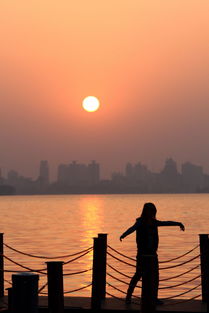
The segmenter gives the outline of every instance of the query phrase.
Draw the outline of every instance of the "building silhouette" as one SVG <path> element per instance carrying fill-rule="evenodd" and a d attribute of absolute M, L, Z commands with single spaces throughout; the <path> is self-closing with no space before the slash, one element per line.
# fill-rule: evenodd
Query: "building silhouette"
<path fill-rule="evenodd" d="M 48 162 L 47 160 L 43 160 L 41 161 L 40 162 L 39 177 L 38 179 L 41 185 L 43 186 L 47 186 L 49 183 L 49 167 Z"/>
<path fill-rule="evenodd" d="M 88 182 L 90 186 L 93 186 L 98 184 L 100 180 L 100 167 L 99 163 L 98 163 L 94 160 L 89 164 L 88 165 Z"/>
<path fill-rule="evenodd" d="M 21 175 L 16 171 L 14 170 L 10 170 L 9 172 L 8 170 L 7 178 L 5 184 L 7 184 L 15 188 L 16 192 L 16 194 L 32 194 L 37 192 L 38 190 L 37 191 L 35 187 L 35 183 L 32 179 L 32 178 L 25 177 Z"/>
<path fill-rule="evenodd" d="M 204 173 L 202 166 L 196 165 L 190 162 L 186 162 L 181 165 L 180 173 L 177 168 L 177 163 L 171 158 L 167 158 L 161 171 L 159 172 L 151 172 L 148 167 L 140 162 L 133 164 L 129 162 L 124 166 L 124 171 L 113 172 L 110 179 L 102 179 L 100 173 L 100 164 L 94 160 L 86 164 L 73 161 L 67 164 L 60 164 L 57 169 L 57 179 L 50 183 L 49 178 L 49 165 L 47 160 L 41 160 L 38 172 L 38 178 L 34 180 L 23 176 L 14 170 L 9 170 L 6 178 L 3 177 L 0 169 L 0 186 L 11 186 L 15 188 L 16 194 L 55 194 L 104 193 L 133 193 L 137 194 L 144 193 L 186 193 L 209 192 L 209 175 Z"/>
<path fill-rule="evenodd" d="M 182 180 L 183 188 L 184 192 L 196 192 L 204 188 L 205 177 L 203 173 L 203 168 L 200 166 L 195 165 L 189 162 L 185 162 L 187 163 L 182 164 Z"/>
<path fill-rule="evenodd" d="M 14 170 L 10 170 L 9 172 L 8 170 L 7 179 L 8 183 L 13 186 L 17 186 L 19 182 L 19 176 L 18 172 Z"/>
<path fill-rule="evenodd" d="M 60 184 L 68 186 L 74 186 L 78 187 L 87 186 L 93 186 L 99 183 L 100 179 L 100 166 L 97 162 L 93 160 L 92 162 L 87 165 L 85 164 L 78 163 L 77 161 L 73 161 L 69 164 L 61 164 L 58 166 L 57 181 Z"/>
<path fill-rule="evenodd" d="M 64 164 L 60 164 L 58 167 L 57 178 L 57 182 L 61 184 L 67 184 L 68 170 L 68 166 Z"/>
<path fill-rule="evenodd" d="M 181 192 L 182 188 L 181 176 L 177 169 L 177 165 L 175 161 L 171 158 L 167 158 L 165 162 L 164 168 L 162 170 L 159 174 L 157 183 L 158 183 L 159 192 L 170 193 L 177 192 Z"/>

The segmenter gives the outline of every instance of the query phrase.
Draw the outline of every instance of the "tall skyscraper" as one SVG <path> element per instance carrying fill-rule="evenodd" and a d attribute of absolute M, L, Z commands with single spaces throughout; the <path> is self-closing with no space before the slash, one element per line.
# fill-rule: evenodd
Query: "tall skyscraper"
<path fill-rule="evenodd" d="M 60 183 L 64 183 L 64 184 L 68 183 L 68 166 L 65 164 L 61 164 L 58 166 L 57 181 Z"/>
<path fill-rule="evenodd" d="M 204 186 L 204 178 L 203 169 L 201 166 L 195 165 L 189 162 L 186 162 L 182 164 L 182 173 L 183 187 L 185 192 L 197 192 L 197 190 L 203 188 Z"/>
<path fill-rule="evenodd" d="M 132 180 L 133 178 L 133 165 L 131 163 L 127 163 L 125 169 L 125 175 L 128 180 Z"/>
<path fill-rule="evenodd" d="M 93 186 L 94 185 L 98 184 L 100 179 L 100 166 L 94 159 L 89 165 L 88 163 L 89 184 Z"/>
<path fill-rule="evenodd" d="M 4 184 L 5 179 L 3 177 L 2 173 L 2 169 L 0 167 L 0 185 Z"/>
<path fill-rule="evenodd" d="M 49 183 L 49 167 L 48 162 L 47 160 L 43 160 L 40 162 L 40 166 L 39 179 L 41 183 L 41 184 L 46 185 L 50 184 Z"/>

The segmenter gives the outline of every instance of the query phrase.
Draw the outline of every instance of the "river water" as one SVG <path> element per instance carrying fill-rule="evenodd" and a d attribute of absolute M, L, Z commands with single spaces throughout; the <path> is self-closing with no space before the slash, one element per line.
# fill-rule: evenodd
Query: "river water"
<path fill-rule="evenodd" d="M 4 242 L 8 245 L 25 253 L 47 258 L 34 258 L 30 256 L 23 255 L 5 247 L 4 254 L 16 262 L 33 270 L 46 268 L 46 261 L 51 261 L 46 257 L 55 257 L 59 260 L 66 262 L 76 257 L 59 258 L 60 256 L 69 255 L 80 252 L 93 246 L 93 238 L 99 233 L 108 233 L 108 245 L 122 254 L 131 258 L 130 260 L 108 248 L 108 252 L 127 263 L 126 264 L 108 255 L 107 278 L 107 288 L 108 296 L 112 295 L 124 298 L 130 279 L 122 274 L 132 277 L 134 270 L 136 251 L 135 233 L 127 237 L 121 243 L 119 239 L 120 235 L 135 222 L 136 218 L 140 215 L 144 202 L 154 202 L 157 208 L 157 219 L 162 220 L 181 221 L 185 226 L 185 232 L 180 231 L 179 227 L 159 227 L 159 234 L 160 240 L 158 253 L 160 262 L 180 256 L 191 250 L 196 248 L 185 256 L 168 263 L 160 263 L 160 268 L 178 265 L 199 255 L 199 234 L 209 234 L 209 194 L 148 194 L 144 195 L 61 195 L 27 196 L 0 196 L 1 230 L 4 235 Z M 200 280 L 199 256 L 185 265 L 160 270 L 160 281 L 159 297 L 164 298 L 175 296 L 182 298 L 189 298 L 201 295 Z M 91 296 L 91 287 L 86 287 L 91 283 L 92 275 L 92 250 L 89 253 L 64 266 L 64 274 L 88 270 L 84 273 L 73 275 L 65 275 L 64 280 L 64 287 L 66 295 L 77 296 Z M 9 271 L 25 271 L 27 270 L 5 259 L 5 269 Z M 10 287 L 12 272 L 5 272 L 5 288 Z M 46 275 L 41 273 L 39 279 L 39 288 L 46 284 Z M 197 266 L 197 268 L 188 273 L 176 278 L 170 278 L 185 272 Z M 140 288 L 136 288 L 134 295 L 140 296 Z M 180 295 L 194 287 L 198 287 L 183 295 Z M 170 286 L 183 284 L 174 288 Z M 47 292 L 47 287 L 42 292 Z"/>

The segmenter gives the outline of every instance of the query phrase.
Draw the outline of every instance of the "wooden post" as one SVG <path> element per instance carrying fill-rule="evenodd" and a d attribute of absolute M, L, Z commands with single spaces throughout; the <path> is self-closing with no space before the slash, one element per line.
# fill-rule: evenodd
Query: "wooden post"
<path fill-rule="evenodd" d="M 143 255 L 142 258 L 142 285 L 141 306 L 141 312 L 144 313 L 152 313 L 156 311 L 157 290 L 158 288 L 158 271 L 157 256 L 151 255 Z"/>
<path fill-rule="evenodd" d="M 1 233 L 0 234 L 0 297 L 4 297 L 4 259 L 3 255 L 4 253 L 3 236 L 5 234 Z"/>
<path fill-rule="evenodd" d="M 103 299 L 104 301 L 106 294 L 106 264 L 107 242 L 107 234 L 98 234 L 98 238 L 94 238 L 93 253 L 93 263 L 92 284 L 92 290 L 91 305 L 92 309 L 97 309 L 95 310 L 101 309 L 101 304 Z"/>
<path fill-rule="evenodd" d="M 209 300 L 209 241 L 208 234 L 201 234 L 199 235 L 200 245 L 200 254 L 201 272 L 202 290 L 202 301 L 204 302 L 208 302 Z"/>
<path fill-rule="evenodd" d="M 7 288 L 8 294 L 8 312 L 12 312 L 12 287 L 8 287 L 10 288 Z"/>
<path fill-rule="evenodd" d="M 19 274 L 13 274 L 12 277 L 12 313 L 38 313 L 38 283 L 39 275 L 31 273 L 23 273 Z"/>
<path fill-rule="evenodd" d="M 99 264 L 100 270 L 99 268 L 100 274 L 100 285 L 101 299 L 104 300 L 106 296 L 106 268 L 107 250 L 107 234 L 98 234 L 99 242 L 99 260 L 100 258 Z"/>
<path fill-rule="evenodd" d="M 99 284 L 99 279 L 100 275 L 99 268 L 99 238 L 93 238 L 93 264 L 92 281 L 92 285 L 91 304 L 91 308 L 95 310 L 100 309 L 101 307 L 101 300 Z"/>
<path fill-rule="evenodd" d="M 46 262 L 47 266 L 48 286 L 48 309 L 50 313 L 63 313 L 64 311 L 64 306 L 63 275 L 63 262 L 61 261 L 49 261 L 51 262 Z"/>

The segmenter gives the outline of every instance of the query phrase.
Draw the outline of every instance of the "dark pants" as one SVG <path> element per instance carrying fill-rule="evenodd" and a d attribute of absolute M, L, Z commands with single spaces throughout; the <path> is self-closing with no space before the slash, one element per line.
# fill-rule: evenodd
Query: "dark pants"
<path fill-rule="evenodd" d="M 127 298 L 127 300 L 131 299 L 131 297 L 136 286 L 139 280 L 141 279 L 142 275 L 143 268 L 142 265 L 143 264 L 142 260 L 143 256 L 141 254 L 137 254 L 136 263 L 136 271 L 130 282 L 127 292 L 126 300 Z M 158 292 L 159 278 L 159 274 L 158 257 L 156 253 L 154 256 L 154 273 L 153 281 L 155 282 L 156 290 L 156 297 L 157 299 Z"/>

